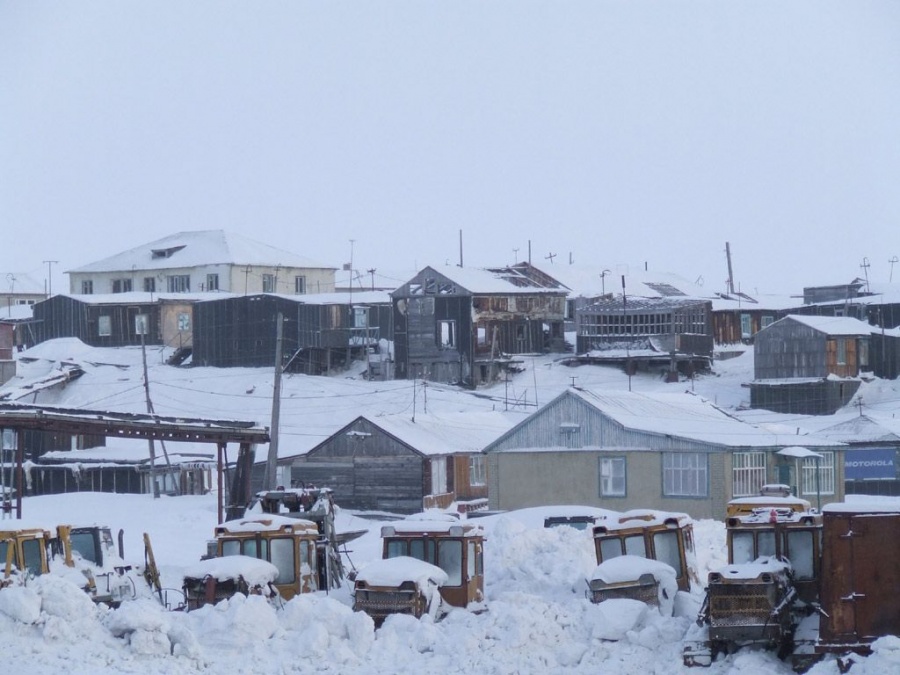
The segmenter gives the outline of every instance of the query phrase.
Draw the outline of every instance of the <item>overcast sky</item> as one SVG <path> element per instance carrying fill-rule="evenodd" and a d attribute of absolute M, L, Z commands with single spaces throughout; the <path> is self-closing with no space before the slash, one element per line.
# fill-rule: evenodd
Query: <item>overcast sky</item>
<path fill-rule="evenodd" d="M 675 273 L 722 291 L 727 275 L 725 243 L 730 241 L 736 283 L 745 291 L 799 293 L 805 285 L 845 283 L 858 276 L 887 282 L 900 249 L 900 2 L 603 0 L 223 2 L 0 0 L 0 270 L 54 275 L 54 290 L 68 286 L 61 272 L 181 230 L 229 229 L 338 267 L 349 260 L 352 238 L 355 268 L 401 270 L 458 261 L 461 230 L 466 267 L 526 260 L 549 268 L 570 261 L 613 266 L 630 263 Z"/>

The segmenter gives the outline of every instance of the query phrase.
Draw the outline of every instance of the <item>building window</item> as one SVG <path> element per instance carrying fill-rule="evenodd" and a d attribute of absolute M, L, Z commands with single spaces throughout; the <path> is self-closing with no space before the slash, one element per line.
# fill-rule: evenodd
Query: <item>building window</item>
<path fill-rule="evenodd" d="M 869 340 L 864 338 L 858 341 L 858 359 L 860 368 L 869 366 Z"/>
<path fill-rule="evenodd" d="M 294 294 L 306 294 L 306 276 L 295 276 L 294 281 Z"/>
<path fill-rule="evenodd" d="M 132 291 L 132 280 L 128 278 L 124 279 L 112 279 L 112 293 L 124 293 Z"/>
<path fill-rule="evenodd" d="M 442 494 L 447 493 L 447 465 L 446 458 L 440 457 L 431 460 L 431 495 Z"/>
<path fill-rule="evenodd" d="M 761 319 L 761 327 L 763 328 L 767 327 L 774 322 L 774 317 L 770 315 L 763 315 Z"/>
<path fill-rule="evenodd" d="M 622 497 L 626 496 L 626 457 L 601 457 L 599 471 L 600 497 L 607 497 L 613 496 L 617 497 Z"/>
<path fill-rule="evenodd" d="M 267 293 L 275 293 L 275 279 L 274 275 L 270 274 L 262 274 L 262 292 Z"/>
<path fill-rule="evenodd" d="M 753 496 L 758 494 L 762 486 L 766 484 L 766 454 L 762 452 L 736 452 L 732 454 L 733 462 L 733 497 Z"/>
<path fill-rule="evenodd" d="M 836 363 L 839 365 L 846 365 L 847 359 L 847 354 L 846 339 L 836 339 Z"/>
<path fill-rule="evenodd" d="M 219 274 L 206 274 L 206 291 L 219 291 Z"/>
<path fill-rule="evenodd" d="M 469 485 L 473 487 L 484 486 L 486 485 L 486 466 L 485 457 L 482 455 L 473 455 L 469 457 Z"/>
<path fill-rule="evenodd" d="M 438 322 L 438 330 L 439 346 L 444 349 L 451 349 L 456 347 L 456 322 L 452 320 L 442 320 Z"/>
<path fill-rule="evenodd" d="M 751 316 L 748 314 L 741 314 L 740 318 L 741 322 L 741 335 L 742 339 L 747 339 L 752 337 L 752 325 Z"/>
<path fill-rule="evenodd" d="M 353 327 L 363 329 L 368 327 L 368 309 L 364 307 L 355 307 L 353 310 Z"/>
<path fill-rule="evenodd" d="M 700 453 L 681 452 L 677 453 L 663 453 L 663 492 L 664 496 L 687 497 L 706 497 L 708 493 L 708 466 L 706 454 Z"/>
<path fill-rule="evenodd" d="M 808 457 L 803 460 L 801 467 L 802 476 L 801 485 L 801 491 L 803 495 L 814 495 L 818 494 L 833 495 L 835 490 L 835 482 L 834 451 L 820 452 L 821 458 Z"/>
<path fill-rule="evenodd" d="M 156 277 L 143 277 L 143 291 L 146 292 L 152 293 L 156 292 Z"/>
<path fill-rule="evenodd" d="M 183 332 L 186 331 L 190 331 L 191 327 L 191 317 L 189 313 L 178 313 L 177 318 L 177 322 L 178 330 Z"/>
<path fill-rule="evenodd" d="M 169 275 L 167 278 L 167 291 L 171 293 L 190 292 L 190 275 Z"/>
<path fill-rule="evenodd" d="M 563 447 L 572 448 L 578 448 L 582 447 L 581 433 L 581 425 L 575 422 L 562 422 L 559 428 L 561 439 L 561 443 Z"/>
<path fill-rule="evenodd" d="M 93 280 L 83 280 L 81 284 L 81 290 L 82 294 L 93 294 Z"/>
<path fill-rule="evenodd" d="M 111 336 L 112 332 L 111 327 L 111 316 L 107 315 L 102 315 L 98 317 L 98 336 Z"/>
<path fill-rule="evenodd" d="M 149 319 L 147 314 L 138 314 L 134 316 L 135 335 L 147 335 L 148 331 Z"/>

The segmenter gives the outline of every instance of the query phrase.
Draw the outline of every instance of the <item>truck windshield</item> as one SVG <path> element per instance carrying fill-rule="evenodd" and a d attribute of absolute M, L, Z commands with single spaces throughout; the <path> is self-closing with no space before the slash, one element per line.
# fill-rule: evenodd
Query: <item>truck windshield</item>
<path fill-rule="evenodd" d="M 657 560 L 666 563 L 675 569 L 678 577 L 683 576 L 684 571 L 681 564 L 681 557 L 679 547 L 678 532 L 674 530 L 669 530 L 662 532 L 657 532 L 654 536 L 654 542 L 655 556 Z"/>
<path fill-rule="evenodd" d="M 25 560 L 24 559 L 24 568 L 33 574 L 38 575 L 43 572 L 41 549 L 43 545 L 42 541 L 34 539 L 23 541 L 22 547 Z"/>
<path fill-rule="evenodd" d="M 270 548 L 271 558 L 270 562 L 278 568 L 278 575 L 275 581 L 276 584 L 284 584 L 293 582 L 296 578 L 294 564 L 293 539 L 285 537 L 280 538 L 275 538 L 270 541 Z"/>
<path fill-rule="evenodd" d="M 459 586 L 462 582 L 462 542 L 458 540 L 446 540 L 440 542 L 438 550 L 438 560 L 437 565 L 448 574 L 448 580 L 447 585 L 454 586 Z"/>
<path fill-rule="evenodd" d="M 94 538 L 91 532 L 73 532 L 70 537 L 73 552 L 77 552 L 84 560 L 91 562 L 95 564 L 99 564 L 97 557 Z"/>

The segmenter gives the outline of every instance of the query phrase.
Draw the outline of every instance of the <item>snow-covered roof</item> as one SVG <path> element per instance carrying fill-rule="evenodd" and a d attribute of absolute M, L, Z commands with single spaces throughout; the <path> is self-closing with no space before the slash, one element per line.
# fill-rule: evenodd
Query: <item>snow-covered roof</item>
<path fill-rule="evenodd" d="M 388 537 L 399 535 L 422 533 L 437 534 L 446 534 L 452 536 L 476 537 L 484 534 L 483 528 L 479 525 L 455 519 L 423 519 L 408 518 L 396 521 L 382 528 L 382 537 Z"/>
<path fill-rule="evenodd" d="M 792 320 L 829 335 L 852 336 L 866 336 L 876 330 L 880 332 L 880 328 L 875 327 L 867 323 L 851 317 L 840 317 L 818 316 L 791 314 L 772 324 L 766 328 L 769 328 L 785 320 Z"/>
<path fill-rule="evenodd" d="M 250 239 L 241 235 L 223 230 L 201 230 L 180 232 L 68 271 L 72 274 L 161 269 L 186 268 L 210 265 L 255 265 L 321 269 L 337 269 L 334 265 L 324 264 L 273 246 Z"/>
<path fill-rule="evenodd" d="M 823 508 L 823 513 L 828 514 L 839 514 L 843 513 L 856 514 L 864 514 L 868 513 L 877 514 L 900 514 L 900 499 L 887 497 L 866 497 L 862 499 L 855 499 L 852 501 L 826 504 Z"/>
<path fill-rule="evenodd" d="M 382 290 L 361 290 L 363 291 L 326 293 L 290 294 L 271 294 L 277 297 L 293 301 L 299 304 L 317 305 L 338 304 L 351 304 L 355 305 L 376 304 L 391 304 L 390 292 Z"/>
<path fill-rule="evenodd" d="M 775 447 L 780 445 L 778 436 L 761 428 L 736 419 L 703 398 L 687 393 L 669 394 L 665 393 L 651 394 L 616 391 L 593 391 L 570 389 L 571 393 L 630 430 L 647 432 L 730 447 Z"/>
<path fill-rule="evenodd" d="M 511 427 L 516 419 L 501 412 L 483 412 L 435 413 L 417 413 L 414 421 L 409 414 L 377 416 L 369 415 L 363 416 L 366 420 L 420 453 L 429 456 L 435 456 L 481 452 L 484 447 Z"/>
<path fill-rule="evenodd" d="M 0 306 L 0 321 L 8 321 L 13 322 L 26 321 L 33 318 L 33 305 L 10 305 L 6 306 Z"/>
<path fill-rule="evenodd" d="M 223 292 L 154 293 L 137 291 L 122 293 L 94 294 L 77 294 L 61 293 L 54 296 L 68 297 L 88 305 L 156 304 L 161 301 L 199 302 L 197 301 L 221 299 L 234 296 L 235 294 Z"/>
<path fill-rule="evenodd" d="M 848 419 L 818 430 L 817 435 L 826 438 L 847 443 L 900 442 L 900 419 L 893 417 L 884 417 L 871 413 L 860 415 L 854 412 Z"/>
<path fill-rule="evenodd" d="M 566 289 L 541 287 L 537 285 L 527 286 L 519 286 L 506 279 L 502 274 L 478 268 L 464 268 L 449 265 L 445 266 L 433 266 L 429 268 L 444 276 L 462 288 L 472 293 L 516 295 L 517 294 L 567 294 Z"/>
<path fill-rule="evenodd" d="M 29 273 L 19 272 L 0 271 L 0 294 L 16 296 L 19 295 L 42 295 L 46 293 L 45 284 L 43 280 L 38 280 Z"/>

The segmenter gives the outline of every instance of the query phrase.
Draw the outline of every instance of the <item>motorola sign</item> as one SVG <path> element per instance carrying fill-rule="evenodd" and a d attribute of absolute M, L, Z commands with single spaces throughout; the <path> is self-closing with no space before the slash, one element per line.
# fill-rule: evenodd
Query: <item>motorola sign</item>
<path fill-rule="evenodd" d="M 889 448 L 882 448 L 878 449 L 846 450 L 844 462 L 846 480 L 896 479 L 897 475 L 895 466 L 896 450 Z"/>

